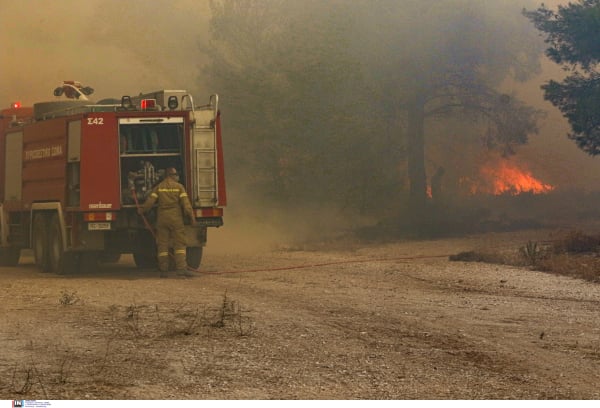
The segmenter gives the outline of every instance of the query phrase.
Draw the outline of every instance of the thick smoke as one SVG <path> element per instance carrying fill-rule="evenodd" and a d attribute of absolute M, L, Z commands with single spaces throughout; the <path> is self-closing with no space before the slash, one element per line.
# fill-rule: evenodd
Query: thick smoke
<path fill-rule="evenodd" d="M 7 106 L 18 99 L 25 105 L 52 99 L 52 90 L 64 80 L 77 80 L 97 90 L 93 96 L 96 100 L 166 88 L 190 90 L 199 101 L 218 91 L 202 78 L 201 69 L 207 58 L 202 49 L 209 40 L 208 23 L 210 19 L 208 1 L 187 0 L 157 1 L 133 0 L 125 2 L 118 0 L 56 0 L 52 2 L 0 0 L 0 59 L 3 63 L 0 80 L 0 106 Z M 600 189 L 600 158 L 589 157 L 567 139 L 568 125 L 557 110 L 544 100 L 540 85 L 550 79 L 557 79 L 563 74 L 559 67 L 545 60 L 542 64 L 543 72 L 525 83 L 504 83 L 506 92 L 515 94 L 528 103 L 548 113 L 541 122 L 539 135 L 531 137 L 529 145 L 519 149 L 517 157 L 527 163 L 535 176 L 559 188 Z M 243 199 L 232 192 L 230 196 L 232 218 L 227 218 L 222 234 L 242 225 L 248 226 L 238 237 L 247 236 L 246 247 L 250 241 L 259 247 L 288 239 L 291 228 L 303 237 L 310 235 L 299 224 L 295 230 L 288 224 L 279 231 L 265 231 L 262 217 L 252 218 L 252 214 L 265 214 L 265 209 L 254 210 L 243 207 Z M 421 38 L 428 40 L 442 29 L 421 28 Z M 544 1 L 550 7 L 568 3 L 567 0 Z M 221 106 L 227 118 L 227 100 L 221 100 Z M 256 239 L 262 228 L 262 234 L 271 237 L 263 241 Z M 496 2 L 481 2 L 491 8 Z M 277 218 L 277 212 L 270 212 L 269 218 Z"/>

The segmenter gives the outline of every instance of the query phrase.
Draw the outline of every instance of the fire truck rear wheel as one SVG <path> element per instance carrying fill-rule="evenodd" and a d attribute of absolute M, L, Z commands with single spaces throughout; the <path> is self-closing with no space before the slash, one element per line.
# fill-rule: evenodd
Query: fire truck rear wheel
<path fill-rule="evenodd" d="M 156 268 L 157 266 L 157 260 L 155 254 L 147 252 L 133 252 L 133 256 L 136 267 L 141 268 L 139 269 Z"/>
<path fill-rule="evenodd" d="M 46 216 L 42 213 L 36 213 L 33 218 L 32 233 L 33 234 L 32 241 L 32 246 L 35 263 L 43 272 L 49 272 L 48 249 L 48 232 Z"/>
<path fill-rule="evenodd" d="M 201 263 L 203 252 L 203 247 L 187 247 L 186 252 L 186 257 L 187 263 L 190 268 L 195 269 L 199 268 L 199 267 Z"/>
<path fill-rule="evenodd" d="M 152 268 L 156 268 L 158 264 L 156 255 L 156 244 L 153 236 L 147 231 L 143 231 L 145 232 L 141 232 L 137 239 L 138 244 L 133 252 L 133 256 L 134 260 L 136 266 L 141 269 Z"/>

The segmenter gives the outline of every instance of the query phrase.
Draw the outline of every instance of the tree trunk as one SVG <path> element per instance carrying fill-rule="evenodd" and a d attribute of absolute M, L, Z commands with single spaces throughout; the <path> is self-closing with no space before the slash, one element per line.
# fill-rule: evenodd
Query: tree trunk
<path fill-rule="evenodd" d="M 416 221 L 421 219 L 424 213 L 426 202 L 426 193 L 427 185 L 426 181 L 425 164 L 424 125 L 425 116 L 424 111 L 424 101 L 422 97 L 416 95 L 410 102 L 408 107 L 407 130 L 408 134 L 407 141 L 407 149 L 408 155 L 407 159 L 408 167 L 408 174 L 410 187 L 409 192 L 409 209 L 411 213 L 411 218 Z"/>

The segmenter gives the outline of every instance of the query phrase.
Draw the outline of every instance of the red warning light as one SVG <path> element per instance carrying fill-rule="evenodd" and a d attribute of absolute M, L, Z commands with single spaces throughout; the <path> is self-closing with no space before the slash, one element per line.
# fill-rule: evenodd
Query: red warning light
<path fill-rule="evenodd" d="M 156 100 L 154 99 L 144 99 L 142 100 L 141 101 L 141 109 L 143 110 L 147 110 L 154 109 L 156 106 Z"/>
<path fill-rule="evenodd" d="M 21 102 L 14 102 L 11 104 L 11 108 L 16 109 L 21 108 Z"/>

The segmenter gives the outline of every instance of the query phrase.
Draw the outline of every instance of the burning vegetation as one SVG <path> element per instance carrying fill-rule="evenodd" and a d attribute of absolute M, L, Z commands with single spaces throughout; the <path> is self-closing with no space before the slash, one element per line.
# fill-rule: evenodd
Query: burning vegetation
<path fill-rule="evenodd" d="M 476 178 L 465 177 L 460 180 L 460 186 L 472 195 L 480 194 L 503 195 L 518 195 L 523 193 L 538 194 L 545 194 L 554 190 L 555 186 L 545 183 L 533 176 L 531 172 L 523 165 L 518 164 L 506 159 L 500 159 L 493 162 L 489 162 L 480 167 L 478 177 Z"/>
<path fill-rule="evenodd" d="M 600 213 L 595 203 L 598 195 L 561 188 L 552 181 L 544 179 L 543 173 L 537 174 L 532 164 L 531 168 L 524 158 L 514 156 L 504 157 L 499 153 L 489 151 L 478 155 L 478 160 L 474 162 L 452 163 L 447 178 L 441 179 L 439 169 L 431 175 L 427 192 L 429 196 L 426 221 L 412 224 L 408 221 L 401 225 L 399 234 L 409 236 L 429 237 L 544 228 L 562 228 L 566 225 L 579 225 L 596 219 Z M 436 195 L 436 184 L 440 184 Z"/>

